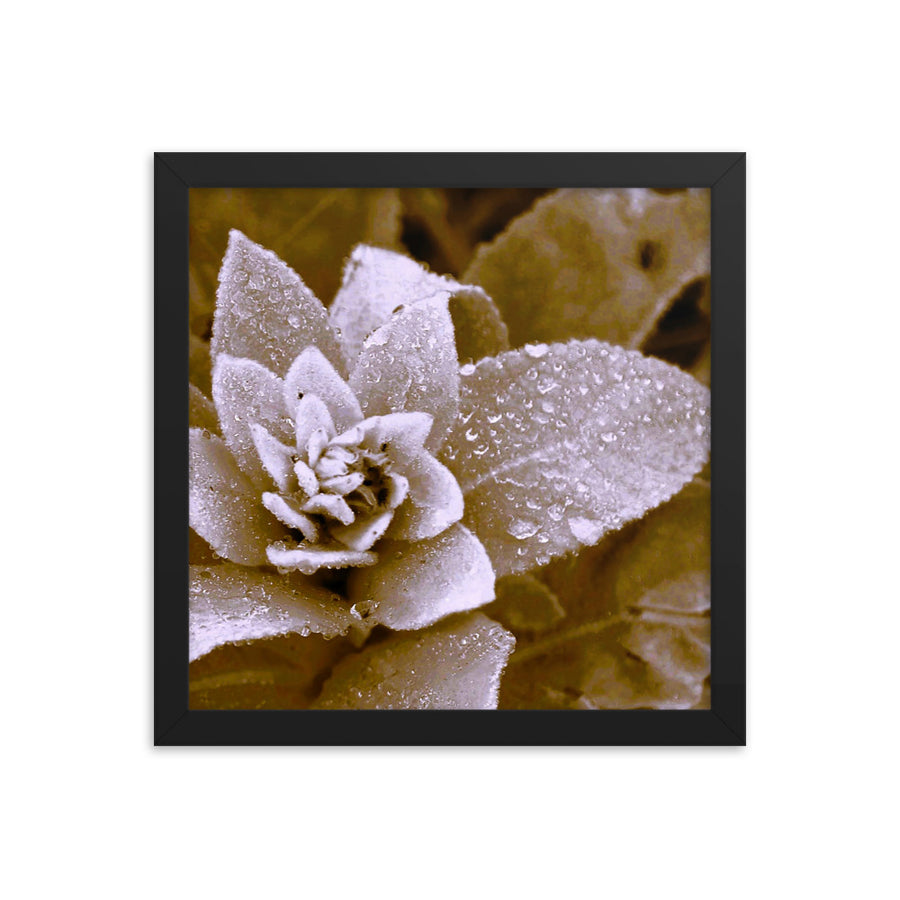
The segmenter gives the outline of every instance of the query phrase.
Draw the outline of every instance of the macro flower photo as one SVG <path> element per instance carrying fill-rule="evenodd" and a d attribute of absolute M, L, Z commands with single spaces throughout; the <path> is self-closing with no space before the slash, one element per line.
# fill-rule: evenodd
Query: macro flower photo
<path fill-rule="evenodd" d="M 190 535 L 190 708 L 197 709 L 709 709 L 710 633 L 710 297 L 709 194 L 708 190 L 592 189 L 190 189 Z"/>

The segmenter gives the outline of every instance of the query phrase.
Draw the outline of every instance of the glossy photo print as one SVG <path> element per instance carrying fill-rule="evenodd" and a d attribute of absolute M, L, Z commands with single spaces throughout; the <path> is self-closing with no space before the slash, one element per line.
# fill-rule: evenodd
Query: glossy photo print
<path fill-rule="evenodd" d="M 585 716 L 601 710 L 689 710 L 710 708 L 710 189 L 190 188 L 189 193 L 189 558 L 189 710 L 569 710 Z"/>

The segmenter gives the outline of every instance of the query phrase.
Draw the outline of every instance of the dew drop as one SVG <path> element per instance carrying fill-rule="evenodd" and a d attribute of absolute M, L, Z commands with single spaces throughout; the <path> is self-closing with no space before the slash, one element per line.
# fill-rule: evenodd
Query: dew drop
<path fill-rule="evenodd" d="M 537 533 L 540 527 L 539 523 L 522 519 L 514 519 L 508 527 L 508 533 L 518 540 L 523 540 L 533 536 Z"/>
<path fill-rule="evenodd" d="M 529 357 L 536 358 L 542 358 L 548 351 L 548 345 L 544 343 L 540 343 L 536 344 L 526 344 L 524 347 L 524 351 Z"/>

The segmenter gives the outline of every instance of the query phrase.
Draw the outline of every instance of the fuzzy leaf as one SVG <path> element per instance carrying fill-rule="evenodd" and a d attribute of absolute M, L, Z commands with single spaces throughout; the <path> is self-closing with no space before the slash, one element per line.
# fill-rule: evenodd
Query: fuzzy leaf
<path fill-rule="evenodd" d="M 499 625 L 478 612 L 450 618 L 426 630 L 394 635 L 342 660 L 335 668 L 315 705 L 319 708 L 386 709 L 491 709 L 496 708 L 500 675 L 515 643 L 513 636 Z"/>
<path fill-rule="evenodd" d="M 249 566 L 267 564 L 266 548 L 270 542 L 282 538 L 287 532 L 261 505 L 259 494 L 239 468 L 222 440 L 209 432 L 194 428 L 190 432 L 189 456 L 190 462 L 189 495 L 189 515 L 191 527 L 221 556 L 234 562 Z"/>
<path fill-rule="evenodd" d="M 296 632 L 303 636 L 314 633 L 330 637 L 346 633 L 354 622 L 347 603 L 332 593 L 294 576 L 290 580 L 261 572 L 252 568 L 224 564 L 205 567 L 192 566 L 190 573 L 189 633 L 190 659 L 197 659 L 217 646 Z"/>
<path fill-rule="evenodd" d="M 456 525 L 435 538 L 409 543 L 382 542 L 378 547 L 379 563 L 369 569 L 357 569 L 351 574 L 348 589 L 349 597 L 362 609 L 371 610 L 373 620 L 396 630 L 409 630 L 423 628 L 453 613 L 471 610 L 490 602 L 494 597 L 494 576 L 489 559 L 477 538 L 465 527 Z"/>
<path fill-rule="evenodd" d="M 591 341 L 528 347 L 461 369 L 460 413 L 447 439 L 442 458 L 457 477 L 467 502 L 464 521 L 484 543 L 498 576 L 526 570 L 579 547 L 597 543 L 602 536 L 668 499 L 701 468 L 709 453 L 709 390 L 676 368 L 634 352 Z"/>
<path fill-rule="evenodd" d="M 709 191 L 703 188 L 663 196 L 648 189 L 560 190 L 537 202 L 531 211 L 516 219 L 494 242 L 480 247 L 463 280 L 484 287 L 499 306 L 515 347 L 527 341 L 594 337 L 630 347 L 638 347 L 658 319 L 688 283 L 709 272 Z"/>
<path fill-rule="evenodd" d="M 227 251 L 221 268 L 211 347 L 213 362 L 221 354 L 255 360 L 279 376 L 284 376 L 295 359 L 307 346 L 314 346 L 341 371 L 343 364 L 336 337 L 330 327 L 324 307 L 296 273 L 272 252 L 254 243 L 237 230 L 231 232 Z"/>
<path fill-rule="evenodd" d="M 427 411 L 435 420 L 424 446 L 433 451 L 440 447 L 457 411 L 459 380 L 452 324 L 447 309 L 447 294 L 442 294 L 404 308 L 367 338 L 349 380 L 366 417 L 406 411 Z"/>
<path fill-rule="evenodd" d="M 389 320 L 398 306 L 408 306 L 441 292 L 450 293 L 449 310 L 453 321 L 457 350 L 460 359 L 479 359 L 486 355 L 500 352 L 508 347 L 506 328 L 495 305 L 481 288 L 460 284 L 451 278 L 429 272 L 422 265 L 403 255 L 374 247 L 362 245 L 355 248 L 345 267 L 342 285 L 330 310 L 330 323 L 340 335 L 345 357 L 351 370 L 366 337 Z"/>
<path fill-rule="evenodd" d="M 311 394 L 319 398 L 328 409 L 334 426 L 337 432 L 342 432 L 359 422 L 362 416 L 358 401 L 346 383 L 317 348 L 309 347 L 302 352 L 292 364 L 284 380 L 284 409 L 293 411 L 301 399 L 307 394 Z"/>
<path fill-rule="evenodd" d="M 282 380 L 257 362 L 247 359 L 237 359 L 222 353 L 217 359 L 213 373 L 213 397 L 219 417 L 223 436 L 238 465 L 256 487 L 263 489 L 270 485 L 269 475 L 261 461 L 253 435 L 253 425 L 262 425 L 273 438 L 289 445 L 294 443 L 294 422 L 287 414 L 284 405 Z"/>

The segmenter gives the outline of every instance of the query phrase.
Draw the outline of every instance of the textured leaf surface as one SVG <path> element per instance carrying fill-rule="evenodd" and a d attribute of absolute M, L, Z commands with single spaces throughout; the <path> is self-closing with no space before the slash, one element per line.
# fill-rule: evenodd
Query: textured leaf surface
<path fill-rule="evenodd" d="M 369 569 L 357 569 L 351 575 L 348 587 L 349 596 L 358 606 L 371 612 L 372 619 L 396 630 L 408 630 L 422 628 L 450 614 L 478 608 L 494 599 L 494 576 L 491 564 L 481 544 L 469 530 L 457 524 L 435 538 L 409 543 L 385 542 L 379 544 L 379 563 Z"/>
<path fill-rule="evenodd" d="M 452 323 L 447 308 L 447 294 L 442 294 L 400 310 L 366 339 L 350 378 L 350 385 L 367 417 L 392 413 L 422 411 L 431 414 L 434 422 L 424 445 L 432 451 L 441 446 L 448 429 L 455 418 L 458 405 L 459 379 Z"/>
<path fill-rule="evenodd" d="M 528 346 L 462 369 L 459 415 L 447 439 L 442 458 L 457 477 L 467 502 L 464 521 L 484 543 L 498 576 L 526 570 L 582 546 L 597 543 L 602 536 L 668 499 L 701 468 L 709 452 L 709 390 L 676 368 L 634 352 L 592 341 L 564 344 Z"/>
<path fill-rule="evenodd" d="M 494 298 L 509 329 L 512 346 L 532 340 L 550 341 L 576 337 L 593 337 L 636 348 L 688 282 L 709 272 L 709 192 L 703 188 L 664 196 L 647 189 L 585 190 L 560 190 L 537 202 L 531 211 L 518 218 L 495 240 L 479 249 L 463 280 L 483 287 Z"/>
<path fill-rule="evenodd" d="M 289 579 L 264 573 L 254 568 L 223 564 L 205 567 L 192 566 L 190 573 L 189 635 L 190 659 L 196 659 L 217 646 L 296 632 L 304 636 L 314 633 L 329 637 L 346 633 L 354 622 L 347 603 L 338 596 L 296 576 Z"/>
<path fill-rule="evenodd" d="M 296 273 L 272 252 L 254 243 L 239 231 L 232 231 L 220 274 L 210 353 L 214 361 L 222 353 L 235 357 L 255 360 L 282 378 L 294 360 L 307 346 L 315 346 L 341 371 L 343 364 L 336 337 L 329 325 L 325 308 Z"/>
<path fill-rule="evenodd" d="M 351 369 L 367 336 L 389 320 L 398 306 L 408 306 L 441 292 L 450 293 L 449 309 L 453 322 L 459 359 L 476 359 L 505 350 L 508 346 L 506 328 L 494 303 L 481 288 L 460 284 L 451 278 L 429 272 L 420 263 L 400 254 L 365 245 L 355 248 L 345 268 L 342 285 L 330 310 L 330 321 L 341 337 L 342 348 Z"/>
<path fill-rule="evenodd" d="M 213 373 L 213 398 L 218 414 L 224 439 L 240 468 L 257 488 L 264 489 L 270 486 L 269 476 L 261 461 L 253 436 L 253 425 L 261 425 L 273 437 L 290 446 L 294 441 L 294 422 L 286 413 L 284 402 L 284 389 L 282 380 L 254 360 L 238 359 L 222 354 L 217 359 Z"/>
<path fill-rule="evenodd" d="M 477 612 L 447 619 L 425 630 L 395 635 L 356 654 L 344 658 L 336 667 L 315 705 L 319 708 L 388 709 L 491 709 L 496 708 L 500 676 L 515 642 L 513 636 L 498 624 Z"/>
<path fill-rule="evenodd" d="M 200 429 L 191 429 L 189 447 L 190 472 L 189 485 L 189 511 L 190 525 L 222 557 L 247 566 L 267 564 L 266 548 L 269 543 L 284 537 L 287 531 L 262 507 L 258 493 L 238 467 L 223 441 L 218 437 Z"/>

